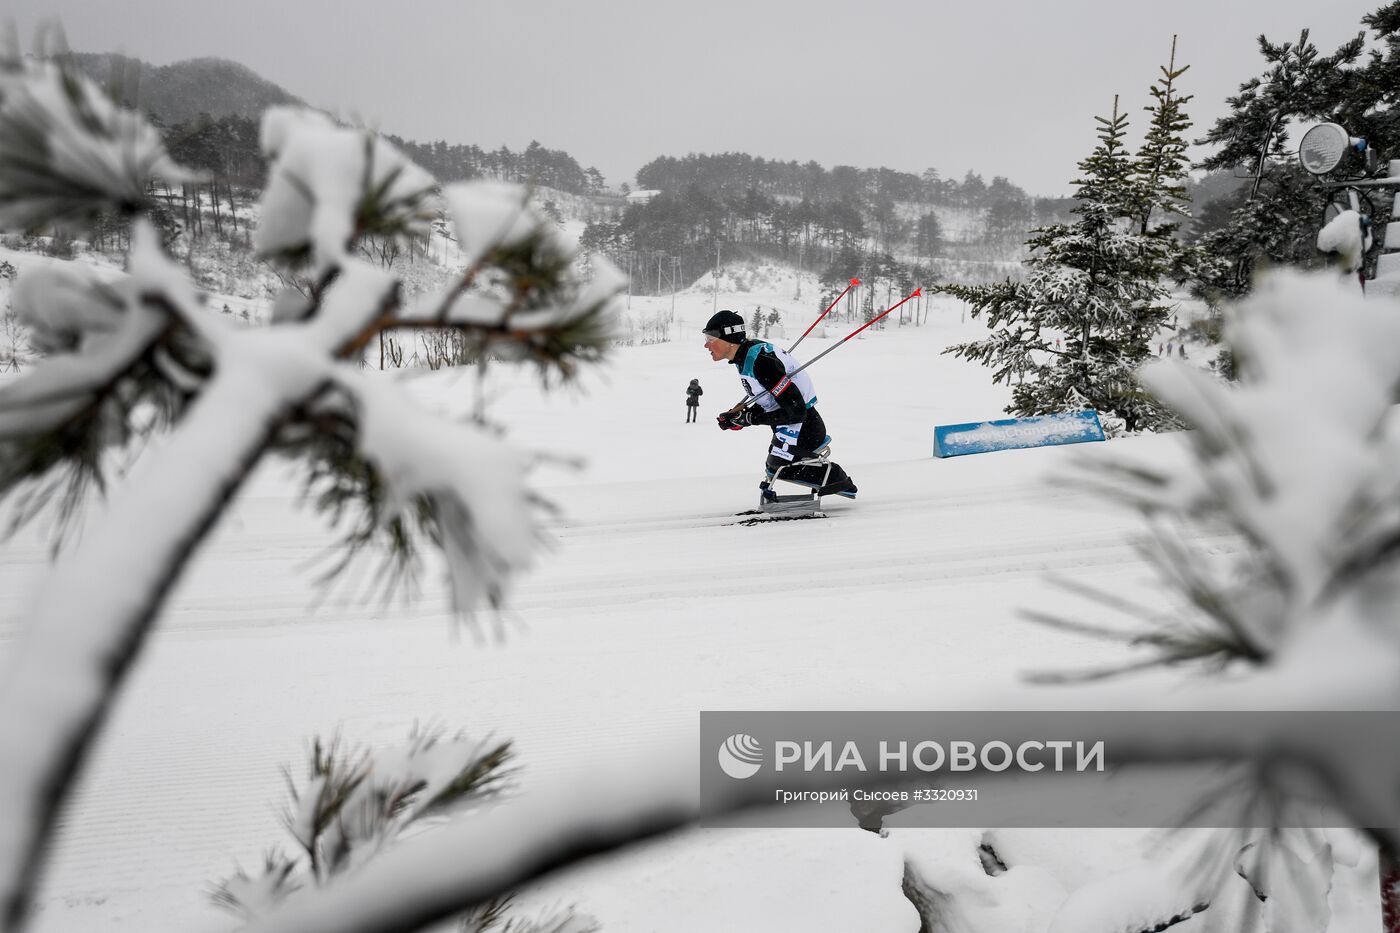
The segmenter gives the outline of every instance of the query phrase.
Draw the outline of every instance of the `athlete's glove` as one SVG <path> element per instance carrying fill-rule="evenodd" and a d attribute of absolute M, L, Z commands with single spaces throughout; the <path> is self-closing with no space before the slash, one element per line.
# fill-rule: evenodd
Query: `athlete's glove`
<path fill-rule="evenodd" d="M 740 430 L 751 423 L 751 414 L 746 408 L 736 411 L 726 411 L 717 416 L 717 421 L 719 428 L 727 430 Z"/>

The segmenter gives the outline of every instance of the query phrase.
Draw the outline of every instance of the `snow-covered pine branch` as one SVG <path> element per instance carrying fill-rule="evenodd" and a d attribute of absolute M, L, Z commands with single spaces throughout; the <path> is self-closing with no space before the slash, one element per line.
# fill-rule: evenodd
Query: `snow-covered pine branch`
<path fill-rule="evenodd" d="M 0 813 L 0 928 L 21 927 L 56 814 L 171 586 L 254 466 L 269 451 L 306 462 L 311 483 L 332 479 L 315 501 L 333 516 L 358 515 L 350 543 L 387 543 L 392 566 L 405 567 L 424 546 L 444 553 L 458 610 L 500 602 L 509 578 L 529 563 L 540 501 L 525 487 L 526 458 L 489 433 L 419 412 L 391 386 L 373 383 L 358 370 L 359 353 L 382 331 L 449 324 L 477 337 L 497 357 L 525 359 L 565 379 L 605 348 L 619 278 L 606 262 L 594 259 L 594 281 L 582 279 L 573 249 L 558 238 L 553 224 L 523 208 L 524 192 L 474 185 L 453 186 L 446 207 L 473 256 L 436 321 L 401 318 L 401 283 L 387 270 L 352 258 L 358 238 L 414 235 L 442 210 L 431 178 L 373 134 L 336 126 L 314 112 L 276 109 L 263 121 L 263 146 L 274 159 L 260 214 L 258 249 L 289 272 L 310 271 L 311 286 L 279 297 L 272 328 L 244 330 L 226 327 L 166 255 L 152 226 L 136 223 L 128 277 L 106 284 L 67 270 L 33 278 L 15 304 L 51 354 L 0 394 L 0 497 L 38 489 L 41 499 L 63 475 L 102 480 L 107 454 L 141 430 L 174 425 L 167 443 L 137 466 L 104 515 L 55 564 L 28 615 L 29 627 L 0 678 Z M 14 58 L 0 80 L 0 221 L 26 227 L 80 220 L 114 208 L 139 215 L 152 179 L 181 177 L 142 118 L 112 106 L 88 81 L 55 63 Z M 70 483 L 60 509 L 81 509 L 82 482 Z"/>
<path fill-rule="evenodd" d="M 277 849 L 270 850 L 259 869 L 250 874 L 240 869 L 214 886 L 209 898 L 247 924 L 268 914 L 299 892 L 360 869 L 410 834 L 428 831 L 447 817 L 489 805 L 512 786 L 511 746 L 509 741 L 476 741 L 460 734 L 448 739 L 439 728 L 415 728 L 403 748 L 349 748 L 338 737 L 312 741 L 304 779 L 300 783 L 286 770 L 288 801 L 284 823 L 299 852 L 290 857 Z M 469 908 L 455 919 L 457 933 L 595 933 L 599 928 L 594 920 L 564 907 L 527 920 L 510 894 Z"/>
<path fill-rule="evenodd" d="M 117 107 L 91 82 L 55 62 L 23 60 L 15 51 L 0 57 L 0 165 L 0 229 L 27 230 L 56 223 L 81 223 L 108 209 L 132 215 L 150 206 L 148 191 L 154 179 L 170 184 L 193 180 L 197 176 L 175 164 L 167 154 L 159 133 L 138 114 Z"/>
<path fill-rule="evenodd" d="M 322 885 L 332 878 L 360 867 L 422 822 L 492 799 L 510 781 L 510 742 L 478 742 L 460 734 L 447 739 L 438 729 L 415 730 L 403 748 L 374 750 L 343 747 L 340 738 L 313 740 L 304 780 L 299 785 L 287 771 L 289 801 L 284 823 L 300 852 L 295 858 L 277 855 L 268 858 L 261 874 L 252 877 L 240 872 L 215 886 L 214 901 L 249 921 L 263 915 L 299 888 Z"/>
<path fill-rule="evenodd" d="M 460 734 L 448 739 L 439 728 L 414 729 L 404 747 L 383 749 L 359 749 L 345 746 L 338 735 L 329 741 L 313 739 L 304 778 L 300 783 L 286 770 L 289 801 L 283 821 L 299 852 L 291 857 L 274 847 L 252 875 L 240 869 L 212 887 L 211 900 L 248 923 L 267 915 L 302 890 L 314 888 L 360 869 L 410 834 L 426 831 L 450 816 L 487 806 L 512 787 L 513 767 L 509 741 L 477 741 Z M 560 907 L 528 920 L 509 894 L 464 910 L 457 918 L 457 933 L 593 933 L 598 927 L 594 919 Z"/>

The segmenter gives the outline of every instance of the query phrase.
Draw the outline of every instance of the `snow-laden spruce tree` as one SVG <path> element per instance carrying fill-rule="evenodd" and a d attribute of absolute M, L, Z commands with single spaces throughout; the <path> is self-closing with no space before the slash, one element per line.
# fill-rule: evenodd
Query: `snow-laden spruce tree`
<path fill-rule="evenodd" d="M 969 302 L 973 317 L 983 317 L 992 334 L 983 340 L 954 345 L 944 352 L 982 363 L 993 370 L 993 381 L 1012 385 L 1012 400 L 1006 411 L 1018 417 L 1090 409 L 1120 418 L 1128 431 L 1159 426 L 1166 416 L 1141 390 L 1134 373 L 1149 356 L 1149 345 L 1173 310 L 1162 280 L 1169 237 L 1141 230 L 1154 208 L 1171 201 L 1166 191 L 1174 182 L 1168 159 L 1158 158 L 1152 189 L 1139 177 L 1137 164 L 1123 142 L 1128 123 L 1115 98 L 1111 117 L 1097 117 L 1099 143 L 1079 165 L 1081 178 L 1075 182 L 1076 222 L 1038 228 L 1027 242 L 1030 252 L 1024 279 L 983 286 L 946 285 L 939 289 Z"/>
<path fill-rule="evenodd" d="M 83 509 L 93 488 L 112 489 L 106 508 L 57 558 L 28 613 L 28 627 L 0 674 L 0 930 L 22 927 L 58 812 L 169 592 L 252 469 L 270 454 L 290 458 L 303 468 L 308 493 L 347 555 L 379 553 L 390 581 L 412 574 L 423 549 L 441 553 L 458 611 L 497 604 L 536 550 L 540 501 L 525 483 L 533 458 L 482 425 L 452 421 L 420 409 L 394 382 L 362 373 L 362 351 L 382 332 L 425 328 L 458 330 L 477 357 L 532 362 L 545 377 L 569 377 L 604 350 L 620 279 L 610 265 L 595 259 L 589 281 L 554 224 L 527 209 L 521 189 L 490 183 L 437 186 L 435 180 L 374 134 L 338 126 L 317 112 L 276 107 L 263 117 L 260 142 L 272 162 L 254 244 L 262 256 L 305 285 L 278 296 L 269 326 L 242 328 L 207 307 L 147 221 L 154 181 L 176 182 L 188 174 L 169 159 L 155 130 L 60 62 L 25 59 L 12 49 L 0 62 L 0 229 L 77 228 L 113 212 L 134 220 L 126 274 L 102 279 L 76 265 L 54 265 L 20 277 L 13 306 L 45 358 L 0 388 L 0 491 L 22 523 L 49 509 L 64 514 Z M 392 272 L 356 256 L 362 239 L 419 235 L 442 214 L 454 223 L 464 268 L 448 288 L 409 302 Z M 144 436 L 166 433 L 117 485 L 110 482 L 111 465 L 136 453 Z"/>

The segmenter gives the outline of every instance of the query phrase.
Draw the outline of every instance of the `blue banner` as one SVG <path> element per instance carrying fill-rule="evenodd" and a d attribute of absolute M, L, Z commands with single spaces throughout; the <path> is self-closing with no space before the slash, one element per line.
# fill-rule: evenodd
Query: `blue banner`
<path fill-rule="evenodd" d="M 1076 412 L 1025 418 L 935 426 L 934 456 L 941 458 L 1001 450 L 1037 447 L 1106 440 L 1096 410 L 1084 410 Z"/>

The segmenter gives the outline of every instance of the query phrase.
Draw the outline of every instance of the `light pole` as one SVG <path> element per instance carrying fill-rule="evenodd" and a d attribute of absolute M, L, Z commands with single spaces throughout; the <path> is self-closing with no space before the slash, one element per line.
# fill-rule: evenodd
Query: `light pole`
<path fill-rule="evenodd" d="M 718 287 L 720 271 L 720 243 L 717 239 L 716 248 L 716 260 L 714 274 L 714 288 L 712 306 L 712 315 L 717 312 L 717 305 Z"/>
<path fill-rule="evenodd" d="M 1379 154 L 1363 139 L 1351 137 L 1343 127 L 1334 123 L 1323 123 L 1312 127 L 1303 135 L 1297 156 L 1303 168 L 1318 179 L 1322 188 L 1334 190 L 1324 215 L 1324 226 L 1346 210 L 1356 212 L 1360 250 L 1356 259 L 1358 280 L 1364 294 L 1366 284 L 1365 255 L 1373 245 L 1373 227 L 1369 203 L 1362 191 L 1369 188 L 1394 188 L 1400 185 L 1400 177 L 1378 177 Z M 1387 242 L 1388 251 L 1377 260 L 1374 278 L 1400 271 L 1400 242 Z M 1400 198 L 1392 203 L 1391 221 L 1387 226 L 1385 240 L 1400 239 Z M 1400 176 L 1400 159 L 1389 163 L 1389 175 Z M 1322 180 L 1332 174 L 1333 180 Z M 1367 209 L 1362 210 L 1363 200 Z"/>
<path fill-rule="evenodd" d="M 795 289 L 794 300 L 801 300 L 801 285 L 804 257 L 804 243 L 799 236 L 798 257 L 798 270 L 796 278 L 796 285 Z"/>

